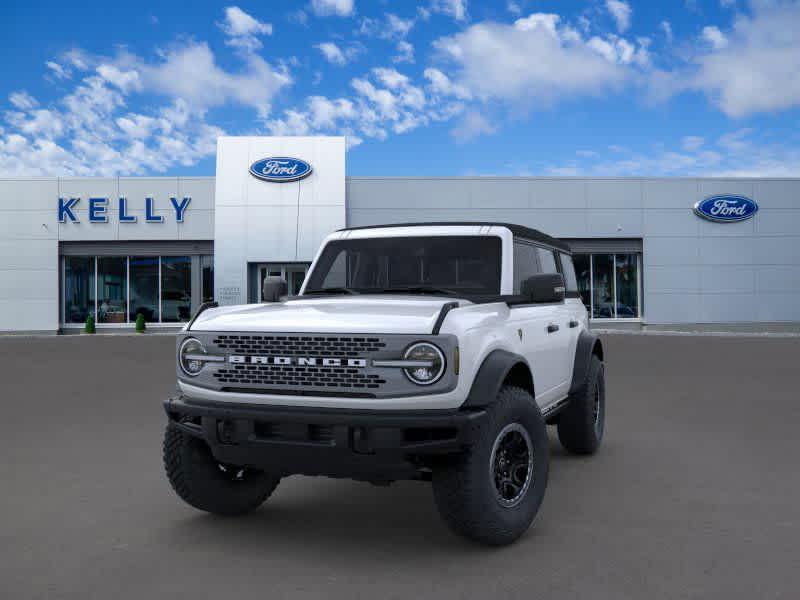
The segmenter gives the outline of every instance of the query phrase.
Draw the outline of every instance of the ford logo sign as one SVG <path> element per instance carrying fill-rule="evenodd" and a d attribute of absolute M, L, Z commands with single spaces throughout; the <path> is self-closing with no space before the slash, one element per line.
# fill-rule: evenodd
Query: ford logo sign
<path fill-rule="evenodd" d="M 698 202 L 694 205 L 694 212 L 699 216 L 705 219 L 716 222 L 736 222 L 745 220 L 753 216 L 758 210 L 758 206 L 755 201 L 744 196 L 726 195 L 714 195 Z"/>
<path fill-rule="evenodd" d="M 254 162 L 250 167 L 249 171 L 255 177 L 266 181 L 275 182 L 288 182 L 301 180 L 311 174 L 312 168 L 310 164 L 300 159 L 288 157 L 269 157 Z"/>

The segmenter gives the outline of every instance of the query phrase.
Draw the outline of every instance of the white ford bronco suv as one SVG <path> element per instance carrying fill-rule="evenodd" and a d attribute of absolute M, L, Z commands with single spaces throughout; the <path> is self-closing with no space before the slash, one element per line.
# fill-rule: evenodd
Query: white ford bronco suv
<path fill-rule="evenodd" d="M 480 542 L 497 545 L 512 542 L 527 530 L 542 503 L 548 479 L 549 448 L 546 424 L 556 425 L 560 441 L 570 453 L 593 454 L 603 438 L 605 412 L 603 346 L 587 328 L 587 312 L 579 295 L 569 245 L 535 230 L 503 223 L 424 223 L 343 229 L 326 237 L 297 297 L 276 299 L 286 292 L 285 282 L 264 280 L 264 304 L 219 307 L 203 305 L 177 338 L 178 394 L 164 402 L 168 420 L 163 451 L 167 476 L 178 495 L 196 509 L 233 516 L 256 510 L 275 489 L 281 478 L 295 474 L 343 477 L 383 484 L 402 479 L 431 480 L 436 504 L 446 523 L 456 532 Z"/>

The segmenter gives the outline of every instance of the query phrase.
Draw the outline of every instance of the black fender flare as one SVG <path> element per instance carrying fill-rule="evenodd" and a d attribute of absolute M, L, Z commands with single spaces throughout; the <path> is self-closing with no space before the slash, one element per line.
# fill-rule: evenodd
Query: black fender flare
<path fill-rule="evenodd" d="M 500 349 L 496 349 L 490 352 L 486 357 L 477 372 L 468 395 L 462 407 L 467 408 L 484 407 L 494 402 L 504 382 L 515 367 L 524 366 L 529 382 L 520 382 L 522 387 L 526 387 L 533 396 L 533 384 L 532 373 L 526 359 L 520 355 Z"/>
<path fill-rule="evenodd" d="M 602 343 L 597 335 L 587 330 L 583 330 L 579 336 L 576 348 L 571 386 L 568 394 L 573 394 L 579 391 L 585 384 L 588 375 L 590 362 L 593 355 L 597 355 L 601 361 L 604 360 L 604 356 Z"/>

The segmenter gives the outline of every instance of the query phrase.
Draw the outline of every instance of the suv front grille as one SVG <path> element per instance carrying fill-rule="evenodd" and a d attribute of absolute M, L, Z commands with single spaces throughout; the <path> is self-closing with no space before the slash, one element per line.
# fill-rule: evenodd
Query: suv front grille
<path fill-rule="evenodd" d="M 249 335 L 230 335 L 226 334 L 217 336 L 212 342 L 216 347 L 235 354 L 248 354 L 293 356 L 356 357 L 385 348 L 386 344 L 381 338 L 371 337 L 336 336 L 309 336 Z"/>
<path fill-rule="evenodd" d="M 381 337 L 374 337 L 347 335 L 257 334 L 218 334 L 213 337 L 210 351 L 239 356 L 316 358 L 319 362 L 315 365 L 251 363 L 247 358 L 243 363 L 223 363 L 213 373 L 214 380 L 225 389 L 240 388 L 287 393 L 332 393 L 356 395 L 372 395 L 387 383 L 386 373 L 368 366 L 364 367 L 321 365 L 321 359 L 328 358 L 349 359 L 354 358 L 369 360 L 386 348 L 386 340 Z"/>

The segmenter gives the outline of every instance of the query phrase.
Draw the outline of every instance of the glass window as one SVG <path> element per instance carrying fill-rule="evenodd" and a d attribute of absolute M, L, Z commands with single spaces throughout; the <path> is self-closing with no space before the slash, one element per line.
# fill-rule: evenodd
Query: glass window
<path fill-rule="evenodd" d="M 514 242 L 514 261 L 513 270 L 514 274 L 513 289 L 513 294 L 520 294 L 521 286 L 522 282 L 534 275 L 541 272 L 539 266 L 539 262 L 537 256 L 537 248 L 529 244 L 518 242 Z"/>
<path fill-rule="evenodd" d="M 98 300 L 97 323 L 125 323 L 127 310 L 127 257 L 97 257 L 97 290 Z"/>
<path fill-rule="evenodd" d="M 615 304 L 613 258 L 613 254 L 592 254 L 592 275 L 593 297 L 592 314 L 593 318 L 614 318 L 614 302 Z"/>
<path fill-rule="evenodd" d="M 186 256 L 161 257 L 161 269 L 162 273 L 161 284 L 161 322 L 184 322 L 190 320 L 191 308 L 191 258 Z"/>
<path fill-rule="evenodd" d="M 578 284 L 572 258 L 569 254 L 560 253 L 560 257 L 563 275 L 565 280 L 566 288 L 567 292 L 578 292 Z"/>
<path fill-rule="evenodd" d="M 65 265 L 64 288 L 64 318 L 66 323 L 84 323 L 89 315 L 94 315 L 95 309 L 95 258 L 83 256 L 64 256 Z"/>
<path fill-rule="evenodd" d="M 130 321 L 134 322 L 139 314 L 144 315 L 145 322 L 159 322 L 158 281 L 159 257 L 155 256 L 141 257 L 129 257 L 130 263 Z"/>
<path fill-rule="evenodd" d="M 493 236 L 439 236 L 435 237 L 401 237 L 341 240 L 328 243 L 310 277 L 306 292 L 334 287 L 346 287 L 364 293 L 378 293 L 385 289 L 397 290 L 408 287 L 434 287 L 450 289 L 469 294 L 498 294 L 500 290 L 501 259 L 501 240 Z"/>
<path fill-rule="evenodd" d="M 587 254 L 577 254 L 572 257 L 574 265 L 578 288 L 580 294 L 585 307 L 589 310 L 591 306 L 591 272 L 590 267 L 591 255 Z"/>
<path fill-rule="evenodd" d="M 539 260 L 540 270 L 543 273 L 558 273 L 554 251 L 539 247 L 537 250 L 537 255 Z"/>
<path fill-rule="evenodd" d="M 615 254 L 616 276 L 616 318 L 639 318 L 638 277 L 638 255 L 634 254 Z"/>
<path fill-rule="evenodd" d="M 202 289 L 203 303 L 213 301 L 214 295 L 214 284 L 213 255 L 203 255 L 201 257 Z"/>

